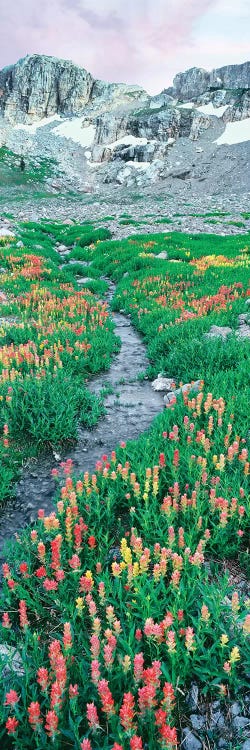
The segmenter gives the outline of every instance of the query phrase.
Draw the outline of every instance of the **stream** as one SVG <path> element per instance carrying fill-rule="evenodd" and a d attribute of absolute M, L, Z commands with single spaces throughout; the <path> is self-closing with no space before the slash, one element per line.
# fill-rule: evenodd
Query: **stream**
<path fill-rule="evenodd" d="M 106 386 L 114 391 L 104 399 L 106 414 L 92 430 L 79 426 L 77 444 L 60 452 L 61 461 L 72 459 L 76 473 L 94 470 L 96 462 L 104 454 L 109 454 L 121 442 L 135 439 L 149 427 L 153 419 L 163 408 L 163 394 L 154 391 L 150 382 L 138 380 L 138 375 L 146 370 L 149 363 L 143 341 L 131 324 L 129 317 L 115 313 L 111 315 L 115 325 L 115 333 L 121 338 L 121 348 L 119 354 L 115 356 L 109 370 L 92 379 L 88 384 L 89 390 L 97 394 Z M 16 495 L 0 511 L 0 564 L 4 559 L 4 545 L 14 534 L 36 519 L 38 509 L 42 507 L 48 515 L 54 508 L 55 481 L 51 476 L 51 470 L 59 466 L 52 454 L 28 461 L 22 472 L 22 477 L 16 486 Z M 109 280 L 109 288 L 106 298 L 107 302 L 111 302 L 116 286 Z"/>

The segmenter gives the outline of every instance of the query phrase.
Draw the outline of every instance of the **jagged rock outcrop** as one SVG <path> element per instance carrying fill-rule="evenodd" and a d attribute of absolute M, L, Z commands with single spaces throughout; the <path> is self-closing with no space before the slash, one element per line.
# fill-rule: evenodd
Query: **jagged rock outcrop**
<path fill-rule="evenodd" d="M 41 119 L 58 113 L 63 115 L 76 114 L 80 113 L 88 102 L 93 88 L 94 81 L 91 75 L 85 70 L 68 61 L 57 60 L 56 58 L 33 55 L 20 60 L 16 65 L 3 71 L 0 78 L 0 86 L 1 92 L 0 105 L 3 116 L 12 123 L 18 123 Z"/>
<path fill-rule="evenodd" d="M 141 87 L 97 81 L 83 68 L 77 66 L 72 62 L 41 55 L 30 55 L 0 72 L 0 146 L 4 144 L 17 153 L 49 156 L 58 160 L 72 181 L 76 175 L 79 185 L 92 187 L 111 182 L 128 186 L 141 185 L 163 179 L 186 183 L 189 188 L 216 173 L 216 161 L 221 137 L 228 124 L 246 120 L 250 122 L 250 62 L 209 71 L 193 68 L 176 76 L 172 87 L 151 98 Z M 223 164 L 229 178 L 233 156 L 229 153 L 228 166 Z M 240 143 L 241 134 L 239 138 L 228 143 Z"/>
<path fill-rule="evenodd" d="M 250 89 L 250 62 L 246 62 L 239 65 L 230 65 L 207 72 L 206 70 L 194 67 L 182 73 L 177 74 L 174 79 L 172 87 L 166 90 L 166 94 L 170 95 L 179 100 L 188 101 L 198 101 L 201 96 L 207 92 L 211 92 L 223 89 L 234 91 L 236 95 L 238 90 Z"/>
<path fill-rule="evenodd" d="M 12 124 L 31 122 L 58 114 L 66 116 L 79 115 L 83 113 L 87 105 L 98 106 L 102 103 L 108 109 L 116 103 L 123 103 L 127 101 L 130 105 L 134 100 L 147 99 L 148 95 L 140 87 L 121 84 L 110 84 L 100 81 L 95 81 L 91 74 L 84 69 L 71 62 L 43 55 L 28 55 L 16 64 L 3 70 L 0 74 L 0 114 Z"/>

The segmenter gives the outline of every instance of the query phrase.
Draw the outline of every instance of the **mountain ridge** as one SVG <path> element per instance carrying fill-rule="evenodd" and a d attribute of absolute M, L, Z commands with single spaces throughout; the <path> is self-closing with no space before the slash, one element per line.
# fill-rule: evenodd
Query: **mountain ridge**
<path fill-rule="evenodd" d="M 97 80 L 86 70 L 70 61 L 44 55 L 29 55 L 0 72 L 0 143 L 18 153 L 39 155 L 57 158 L 67 178 L 75 187 L 98 189 L 108 183 L 128 187 L 177 180 L 187 184 L 192 189 L 205 180 L 218 168 L 218 177 L 226 172 L 222 148 L 232 162 L 234 146 L 250 140 L 250 61 L 209 71 L 199 68 L 192 68 L 175 76 L 173 86 L 152 97 L 140 87 Z M 244 157 L 240 170 L 249 169 L 244 150 Z M 246 178 L 242 171 L 242 179 L 246 184 Z M 236 184 L 240 183 L 236 174 Z"/>

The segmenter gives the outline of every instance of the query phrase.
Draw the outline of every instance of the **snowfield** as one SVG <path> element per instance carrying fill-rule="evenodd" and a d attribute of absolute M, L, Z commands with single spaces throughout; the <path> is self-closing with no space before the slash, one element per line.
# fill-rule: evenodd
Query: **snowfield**
<path fill-rule="evenodd" d="M 218 107 L 214 107 L 213 103 L 209 103 L 209 104 L 198 107 L 197 110 L 203 114 L 210 116 L 222 117 L 224 113 L 228 108 L 229 105 L 225 105 Z"/>
<path fill-rule="evenodd" d="M 218 144 L 216 145 L 221 145 L 225 144 L 230 145 L 241 143 L 248 141 L 250 141 L 250 118 L 246 118 L 246 119 L 239 121 L 232 122 L 227 124 L 224 133 L 214 142 Z"/>
<path fill-rule="evenodd" d="M 85 148 L 91 146 L 94 140 L 95 134 L 95 128 L 93 125 L 89 125 L 83 128 L 83 123 L 82 118 L 76 117 L 66 120 L 53 130 L 53 134 L 60 137 L 64 137 L 72 140 L 80 145 Z"/>

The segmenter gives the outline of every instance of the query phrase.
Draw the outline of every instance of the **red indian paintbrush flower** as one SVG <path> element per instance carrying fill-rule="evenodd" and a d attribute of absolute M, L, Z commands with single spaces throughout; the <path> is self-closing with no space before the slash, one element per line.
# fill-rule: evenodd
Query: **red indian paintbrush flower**
<path fill-rule="evenodd" d="M 28 627 L 29 623 L 27 616 L 27 610 L 26 603 L 24 600 L 20 600 L 19 605 L 19 611 L 20 627 L 24 629 L 24 628 Z"/>
<path fill-rule="evenodd" d="M 38 669 L 37 676 L 37 681 L 41 688 L 44 692 L 48 689 L 49 679 L 48 671 L 46 668 L 42 667 Z"/>
<path fill-rule="evenodd" d="M 14 717 L 9 717 L 5 725 L 8 733 L 10 735 L 15 734 L 16 731 L 19 723 L 18 720 Z"/>
<path fill-rule="evenodd" d="M 80 745 L 81 750 L 92 750 L 92 746 L 90 740 L 88 739 L 84 739 Z"/>
<path fill-rule="evenodd" d="M 164 742 L 164 747 L 168 750 L 176 750 L 177 746 L 177 733 L 175 728 L 172 728 L 168 725 L 165 724 L 159 728 L 159 733 L 161 737 Z"/>
<path fill-rule="evenodd" d="M 71 627 L 69 622 L 66 622 L 64 625 L 64 630 L 63 641 L 64 647 L 66 651 L 71 649 L 72 647 L 72 640 Z"/>
<path fill-rule="evenodd" d="M 24 562 L 19 565 L 19 569 L 20 573 L 24 575 L 27 574 L 28 570 L 28 566 L 27 563 Z"/>
<path fill-rule="evenodd" d="M 111 716 L 114 712 L 114 700 L 108 685 L 108 681 L 103 679 L 98 684 L 98 692 L 101 700 L 102 706 L 102 711 L 108 715 L 106 716 Z"/>
<path fill-rule="evenodd" d="M 6 580 L 7 579 L 11 577 L 11 574 L 9 566 L 7 563 L 4 563 L 2 564 L 3 576 Z"/>
<path fill-rule="evenodd" d="M 124 694 L 123 698 L 123 702 L 119 712 L 120 720 L 121 724 L 126 732 L 131 731 L 133 726 L 133 722 L 135 711 L 134 709 L 135 703 L 134 697 L 131 692 L 129 692 Z"/>
<path fill-rule="evenodd" d="M 30 723 L 34 731 L 38 729 L 40 726 L 42 722 L 42 720 L 40 716 L 40 706 L 39 702 L 35 701 L 37 702 L 32 702 L 28 708 L 29 719 L 29 723 Z"/>
<path fill-rule="evenodd" d="M 6 694 L 5 704 L 3 705 L 8 705 L 13 707 L 20 699 L 16 691 L 12 689 Z"/>
<path fill-rule="evenodd" d="M 79 695 L 79 691 L 78 686 L 77 684 L 74 685 L 70 684 L 69 689 L 69 695 L 70 699 L 74 699 L 75 698 Z"/>
<path fill-rule="evenodd" d="M 98 712 L 94 703 L 89 703 L 91 704 L 87 704 L 87 712 L 86 710 L 87 720 L 90 728 L 94 731 L 98 729 L 100 725 L 99 722 Z"/>
<path fill-rule="evenodd" d="M 50 703 L 51 709 L 60 709 L 62 704 L 62 698 L 63 688 L 60 683 L 56 680 L 52 685 L 51 688 L 51 692 Z"/>
<path fill-rule="evenodd" d="M 131 750 L 143 750 L 143 747 L 142 740 L 139 736 L 135 735 L 130 739 L 130 746 Z"/>
<path fill-rule="evenodd" d="M 58 586 L 58 583 L 53 579 L 49 579 L 47 578 L 44 580 L 43 587 L 46 591 L 53 591 L 57 590 Z"/>
<path fill-rule="evenodd" d="M 142 679 L 144 664 L 144 659 L 143 654 L 141 651 L 140 653 L 135 655 L 134 660 L 134 677 L 136 682 L 138 682 Z"/>
<path fill-rule="evenodd" d="M 88 539 L 88 544 L 91 549 L 94 549 L 96 546 L 96 538 L 94 536 L 90 536 Z"/>
<path fill-rule="evenodd" d="M 10 615 L 6 612 L 4 612 L 2 618 L 2 627 L 7 629 L 11 628 L 11 622 L 9 616 Z"/>
<path fill-rule="evenodd" d="M 47 712 L 46 716 L 46 720 L 45 729 L 48 735 L 48 736 L 52 738 L 52 740 L 54 739 L 58 729 L 58 717 L 55 712 L 55 711 L 51 710 Z"/>

